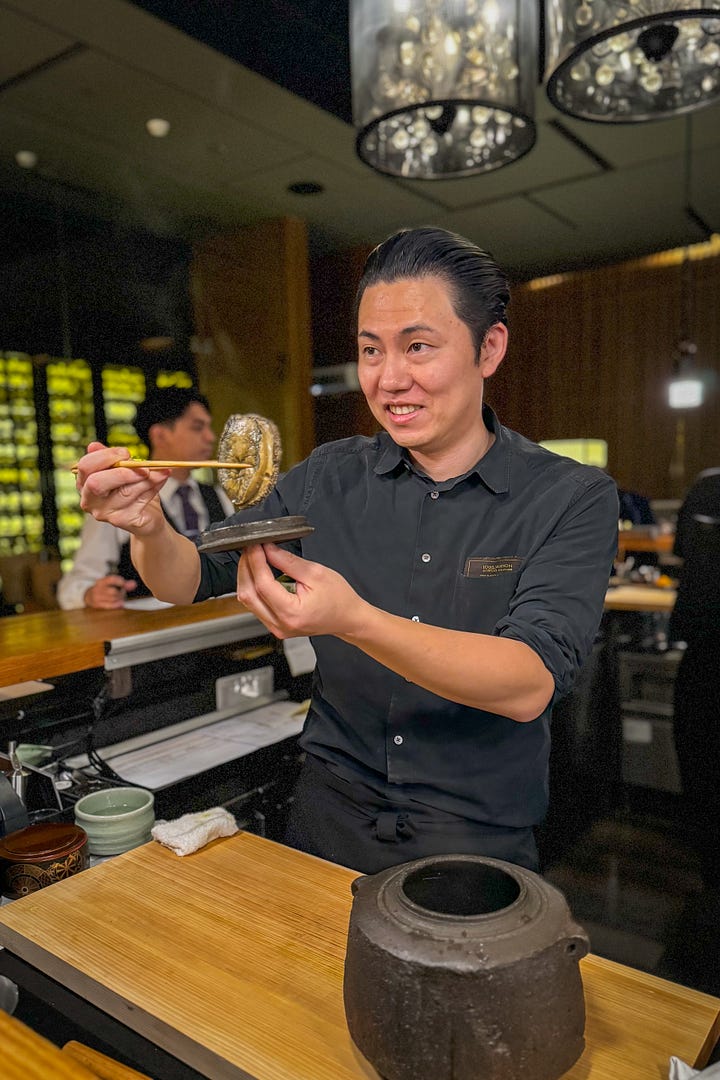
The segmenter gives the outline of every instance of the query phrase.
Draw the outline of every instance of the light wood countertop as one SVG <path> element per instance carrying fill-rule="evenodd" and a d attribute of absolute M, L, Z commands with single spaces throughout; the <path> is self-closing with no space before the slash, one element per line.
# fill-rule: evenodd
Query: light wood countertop
<path fill-rule="evenodd" d="M 669 555 L 673 552 L 675 538 L 674 533 L 660 532 L 657 527 L 649 526 L 626 530 L 619 530 L 618 537 L 618 557 L 622 559 L 627 551 L 635 551 Z"/>
<path fill-rule="evenodd" d="M 0 686 L 8 686 L 29 680 L 44 679 L 103 666 L 109 642 L 133 636 L 206 622 L 211 620 L 249 614 L 233 597 L 224 597 L 189 606 L 174 606 L 151 611 L 124 609 L 109 611 L 85 609 L 66 611 L 56 610 L 0 618 Z M 267 633 L 258 623 L 258 634 Z"/>
<path fill-rule="evenodd" d="M 342 996 L 343 969 L 354 872 L 243 832 L 181 859 L 154 842 L 0 908 L 0 944 L 207 1076 L 219 1080 L 377 1080 L 377 1074 L 353 1046 L 346 1024 Z M 586 1051 L 566 1076 L 568 1080 L 652 1080 L 666 1076 L 671 1054 L 699 1067 L 703 1065 L 720 1032 L 720 1000 L 590 955 L 581 962 L 587 1009 Z"/>
<path fill-rule="evenodd" d="M 672 588 L 661 588 L 653 585 L 629 584 L 611 588 L 607 591 L 604 605 L 605 611 L 630 611 L 667 613 L 671 612 L 674 606 L 677 594 L 676 590 Z"/>
<path fill-rule="evenodd" d="M 54 610 L 0 618 L 0 688 L 31 680 L 46 679 L 103 666 L 110 642 L 223 618 L 247 616 L 246 610 L 232 597 L 222 597 L 194 605 L 169 607 L 152 611 L 124 609 L 113 611 L 83 609 L 68 611 Z M 669 612 L 674 606 L 676 590 L 640 585 L 629 585 L 608 589 L 604 610 L 650 611 Z M 266 633 L 258 622 L 258 636 Z"/>

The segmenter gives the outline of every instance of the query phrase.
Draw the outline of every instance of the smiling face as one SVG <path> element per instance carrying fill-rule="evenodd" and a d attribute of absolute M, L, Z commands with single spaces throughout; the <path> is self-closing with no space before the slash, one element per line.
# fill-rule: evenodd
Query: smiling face
<path fill-rule="evenodd" d="M 478 363 L 470 329 L 456 316 L 449 287 L 440 277 L 421 277 L 367 286 L 360 302 L 358 316 L 358 371 L 360 383 L 374 417 L 399 445 L 406 448 L 420 467 L 437 480 L 446 479 L 470 469 L 489 448 L 491 437 L 483 422 L 481 411 L 484 379 L 494 372 L 504 356 L 507 338 L 506 327 L 498 323 L 488 330 Z"/>

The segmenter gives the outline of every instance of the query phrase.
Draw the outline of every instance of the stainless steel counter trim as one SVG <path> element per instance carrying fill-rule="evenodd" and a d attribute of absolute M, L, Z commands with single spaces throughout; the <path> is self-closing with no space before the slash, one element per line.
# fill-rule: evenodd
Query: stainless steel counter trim
<path fill-rule="evenodd" d="M 231 616 L 119 638 L 107 643 L 104 668 L 109 671 L 232 642 L 268 635 L 267 628 L 249 612 Z"/>

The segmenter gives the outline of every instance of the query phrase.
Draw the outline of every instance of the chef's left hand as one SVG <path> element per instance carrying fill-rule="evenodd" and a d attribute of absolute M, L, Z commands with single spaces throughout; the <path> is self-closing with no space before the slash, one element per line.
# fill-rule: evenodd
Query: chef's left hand
<path fill-rule="evenodd" d="M 320 564 L 303 559 L 273 544 L 247 546 L 238 565 L 237 597 L 278 639 L 309 635 L 333 635 L 342 637 L 356 629 L 366 604 L 340 574 Z M 296 581 L 294 593 L 289 591 L 273 576 L 272 567 Z"/>

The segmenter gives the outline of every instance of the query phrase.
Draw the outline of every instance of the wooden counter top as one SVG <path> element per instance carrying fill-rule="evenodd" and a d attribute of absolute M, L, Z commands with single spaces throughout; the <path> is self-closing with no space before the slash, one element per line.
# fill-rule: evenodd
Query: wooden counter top
<path fill-rule="evenodd" d="M 659 532 L 657 527 L 639 527 L 634 529 L 624 530 L 619 530 L 618 537 L 618 558 L 623 559 L 627 551 L 645 552 L 668 555 L 672 553 L 675 539 L 674 533 Z"/>
<path fill-rule="evenodd" d="M 377 1075 L 354 1047 L 347 1030 L 342 999 L 343 967 L 354 872 L 243 832 L 181 859 L 154 842 L 0 908 L 0 941 L 8 950 L 181 1059 L 203 1075 L 218 1080 L 377 1080 Z M 702 1067 L 720 1032 L 720 1000 L 589 955 L 581 963 L 587 1007 L 586 1052 L 565 1077 L 570 1080 L 655 1080 L 667 1074 L 671 1054 Z"/>
<path fill-rule="evenodd" d="M 54 610 L 0 618 L 0 687 L 37 679 L 44 679 L 103 666 L 109 642 L 124 638 L 248 613 L 233 597 L 222 597 L 194 605 L 169 607 L 152 611 L 124 609 L 113 611 L 83 609 L 68 611 Z M 638 585 L 619 587 L 607 591 L 605 610 L 670 611 L 675 603 L 675 590 Z M 258 637 L 265 632 L 258 623 Z"/>
<path fill-rule="evenodd" d="M 604 605 L 605 611 L 626 611 L 670 613 L 674 606 L 677 594 L 676 590 L 672 588 L 661 588 L 653 585 L 635 584 L 628 584 L 611 588 L 607 591 Z"/>
<path fill-rule="evenodd" d="M 247 613 L 234 597 L 223 597 L 195 605 L 169 607 L 152 611 L 124 609 L 113 611 L 83 609 L 68 611 L 54 610 L 0 619 L 0 687 L 35 679 L 44 679 L 103 666 L 108 642 L 121 638 Z M 258 623 L 258 634 L 263 632 Z"/>

